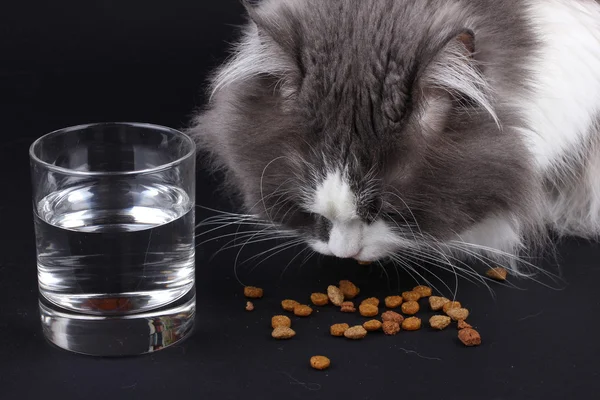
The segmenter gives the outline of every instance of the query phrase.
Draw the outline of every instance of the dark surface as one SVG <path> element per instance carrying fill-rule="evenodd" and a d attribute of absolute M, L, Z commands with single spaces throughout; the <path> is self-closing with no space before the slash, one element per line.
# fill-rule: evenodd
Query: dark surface
<path fill-rule="evenodd" d="M 457 297 L 472 310 L 471 322 L 481 331 L 484 343 L 480 348 L 463 348 L 457 341 L 454 326 L 443 332 L 423 331 L 390 337 L 374 334 L 359 343 L 328 337 L 328 326 L 335 321 L 361 322 L 361 318 L 326 308 L 305 320 L 292 319 L 298 334 L 292 341 L 276 342 L 270 338 L 270 316 L 280 312 L 278 303 L 285 296 L 307 301 L 309 294 L 345 277 L 357 281 L 365 295 L 384 295 L 414 286 L 411 277 L 402 271 L 398 277 L 394 268 L 360 267 L 355 264 L 315 257 L 302 265 L 304 253 L 292 260 L 301 247 L 285 251 L 257 266 L 257 259 L 238 266 L 237 271 L 243 283 L 264 286 L 267 296 L 256 303 L 256 312 L 245 313 L 241 286 L 233 275 L 237 248 L 224 251 L 211 260 L 210 256 L 229 241 L 225 239 L 202 244 L 197 258 L 198 312 L 195 333 L 180 345 L 152 355 L 125 359 L 98 359 L 71 354 L 52 347 L 42 338 L 38 313 L 34 245 L 27 148 L 34 139 L 49 131 L 75 124 L 102 121 L 143 121 L 178 127 L 185 125 L 192 109 L 204 101 L 199 91 L 208 70 L 224 58 L 227 41 L 233 39 L 242 9 L 235 0 L 217 1 L 192 0 L 173 2 L 60 2 L 23 2 L 16 6 L 3 5 L 0 15 L 0 115 L 2 120 L 0 170 L 3 189 L 0 204 L 1 238 L 0 273 L 0 399 L 43 398 L 56 394 L 63 399 L 204 398 L 226 399 L 249 398 L 316 398 L 535 399 L 594 398 L 600 390 L 599 294 L 600 270 L 598 246 L 571 241 L 558 247 L 563 283 L 539 276 L 541 282 L 515 281 L 524 291 L 492 284 L 495 297 L 484 287 L 460 281 Z M 217 181 L 199 172 L 198 205 L 228 210 L 228 202 L 213 193 Z M 321 373 L 309 369 L 308 360 L 313 354 L 327 354 L 334 362 L 330 370 Z M 276 244 L 247 246 L 239 256 L 240 263 Z M 198 221 L 215 214 L 199 208 Z M 441 275 L 452 289 L 455 284 L 452 274 Z M 558 273 L 553 263 L 545 263 L 546 272 Z M 210 238 L 229 229 L 202 236 L 198 243 Z"/>

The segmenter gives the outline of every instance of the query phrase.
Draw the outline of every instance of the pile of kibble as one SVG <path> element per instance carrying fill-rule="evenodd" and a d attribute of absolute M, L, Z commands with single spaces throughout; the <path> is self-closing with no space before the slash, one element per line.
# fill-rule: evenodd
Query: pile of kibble
<path fill-rule="evenodd" d="M 388 310 L 380 313 L 380 300 L 374 297 L 365 299 L 357 306 L 361 317 L 372 318 L 361 325 L 353 326 L 343 323 L 334 324 L 330 328 L 330 335 L 337 337 L 343 337 L 353 340 L 359 340 L 365 338 L 369 332 L 383 331 L 385 335 L 392 336 L 396 335 L 401 331 L 416 331 L 422 328 L 422 320 L 416 316 L 420 309 L 419 299 L 427 298 L 431 309 L 440 313 L 431 317 L 428 322 L 433 329 L 444 330 L 455 321 L 458 331 L 458 338 L 464 345 L 469 347 L 481 345 L 481 335 L 466 321 L 469 316 L 469 310 L 458 301 L 432 295 L 432 289 L 426 286 L 416 286 L 413 290 L 404 292 L 400 295 L 385 297 L 383 306 Z M 360 289 L 353 283 L 347 280 L 341 280 L 338 286 L 330 285 L 325 293 L 313 293 L 310 297 L 313 306 L 322 307 L 331 304 L 337 307 L 344 313 L 357 313 L 357 308 L 352 300 L 360 294 Z M 284 315 L 274 315 L 271 322 L 272 330 L 272 337 L 279 340 L 291 339 L 297 333 L 291 328 L 292 323 L 290 318 Z M 312 307 L 287 298 L 281 302 L 282 309 L 300 317 L 309 317 L 313 311 Z M 312 367 L 319 370 L 327 369 L 330 365 L 330 360 L 324 356 L 313 356 L 309 362 Z M 264 293 L 262 288 L 247 286 L 244 290 L 244 295 L 250 299 L 262 298 Z M 505 280 L 508 272 L 502 268 L 494 268 L 485 273 L 488 277 L 499 280 Z M 250 311 L 254 309 L 254 304 L 248 300 L 246 310 Z M 392 311 L 398 308 L 401 312 Z"/>

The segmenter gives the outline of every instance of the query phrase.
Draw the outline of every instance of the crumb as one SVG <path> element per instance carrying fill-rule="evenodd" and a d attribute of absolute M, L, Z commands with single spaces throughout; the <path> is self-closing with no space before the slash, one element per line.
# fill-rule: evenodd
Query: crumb
<path fill-rule="evenodd" d="M 333 304 L 337 306 L 341 306 L 344 300 L 344 296 L 340 289 L 336 286 L 330 285 L 327 290 L 328 297 L 332 304 Z"/>
<path fill-rule="evenodd" d="M 353 299 L 360 294 L 360 289 L 353 283 L 347 280 L 343 280 L 339 282 L 339 288 L 342 293 L 343 294 L 345 299 L 349 299 L 349 300 Z"/>
<path fill-rule="evenodd" d="M 391 321 L 400 324 L 404 321 L 404 317 L 398 313 L 391 311 L 385 311 L 381 316 L 381 317 L 384 322 L 387 321 Z"/>
<path fill-rule="evenodd" d="M 272 335 L 273 338 L 282 340 L 289 339 L 290 339 L 296 335 L 295 331 L 288 327 L 278 327 L 273 330 Z"/>
<path fill-rule="evenodd" d="M 310 364 L 313 369 L 320 370 L 324 370 L 330 367 L 331 362 L 330 359 L 324 356 L 312 356 L 310 360 Z"/>
<path fill-rule="evenodd" d="M 409 301 L 402 304 L 402 311 L 404 314 L 413 315 L 417 313 L 420 309 L 419 303 L 415 301 Z"/>
<path fill-rule="evenodd" d="M 285 327 L 290 328 L 291 326 L 291 321 L 289 317 L 281 315 L 278 315 L 271 318 L 271 325 L 273 329 L 277 328 L 278 327 Z"/>
<path fill-rule="evenodd" d="M 248 301 L 247 300 L 246 307 L 246 311 L 253 311 L 254 309 L 254 304 L 252 302 Z"/>
<path fill-rule="evenodd" d="M 400 296 L 389 296 L 385 298 L 385 304 L 387 308 L 395 309 L 396 308 L 400 307 L 404 299 Z"/>
<path fill-rule="evenodd" d="M 471 328 L 460 329 L 458 336 L 459 340 L 466 346 L 477 346 L 481 344 L 481 337 L 479 333 L 475 330 Z"/>
<path fill-rule="evenodd" d="M 316 306 L 324 306 L 328 304 L 329 302 L 329 298 L 326 294 L 320 293 L 312 293 L 310 299 L 311 297 L 311 302 Z"/>
<path fill-rule="evenodd" d="M 422 322 L 420 318 L 415 317 L 412 317 L 408 318 L 403 321 L 401 326 L 403 330 L 410 331 L 415 331 L 420 329 L 421 327 Z"/>
<path fill-rule="evenodd" d="M 298 301 L 286 299 L 288 300 L 283 300 L 281 303 L 282 307 L 285 311 L 292 312 L 293 312 L 295 307 L 301 303 L 296 302 Z"/>
<path fill-rule="evenodd" d="M 421 298 L 420 294 L 414 291 L 406 291 L 408 292 L 403 292 L 402 295 L 404 301 L 417 301 Z"/>
<path fill-rule="evenodd" d="M 344 334 L 350 327 L 347 323 L 337 323 L 339 324 L 335 324 L 330 327 L 330 333 L 332 336 L 339 337 L 343 336 Z"/>
<path fill-rule="evenodd" d="M 458 329 L 460 330 L 469 328 L 470 329 L 474 328 L 468 323 L 464 320 L 459 320 L 457 326 Z"/>
<path fill-rule="evenodd" d="M 311 307 L 306 305 L 297 305 L 294 309 L 294 314 L 297 316 L 303 317 L 307 317 L 311 315 L 313 311 Z"/>
<path fill-rule="evenodd" d="M 438 311 L 442 309 L 444 305 L 451 301 L 450 300 L 444 297 L 435 296 L 431 296 L 430 298 L 429 296 L 429 302 L 431 310 L 436 311 Z"/>
<path fill-rule="evenodd" d="M 378 315 L 379 311 L 378 307 L 374 305 L 369 303 L 365 304 L 364 303 L 359 306 L 359 311 L 362 316 L 367 317 L 373 317 L 377 315 Z"/>
<path fill-rule="evenodd" d="M 382 322 L 381 322 L 378 320 L 371 320 L 369 321 L 368 321 L 363 324 L 363 328 L 369 332 L 377 331 L 381 329 L 382 327 Z"/>
<path fill-rule="evenodd" d="M 413 288 L 413 291 L 419 293 L 419 294 L 421 298 L 430 297 L 432 294 L 432 290 L 431 288 L 427 286 L 420 285 Z"/>
<path fill-rule="evenodd" d="M 370 297 L 372 298 L 368 298 L 362 301 L 361 304 L 371 304 L 378 307 L 380 302 L 379 299 L 378 299 L 374 297 Z"/>
<path fill-rule="evenodd" d="M 400 333 L 400 326 L 401 325 L 396 322 L 390 321 L 386 321 L 382 323 L 382 328 L 385 334 L 386 335 L 391 336 L 396 335 L 399 331 Z"/>
<path fill-rule="evenodd" d="M 431 327 L 438 330 L 443 330 L 449 326 L 451 322 L 451 318 L 447 316 L 439 315 L 435 315 L 430 318 L 429 321 Z"/>
<path fill-rule="evenodd" d="M 444 313 L 446 313 L 451 309 L 462 308 L 462 304 L 460 302 L 456 301 L 450 301 L 445 304 L 444 303 L 443 309 Z"/>
<path fill-rule="evenodd" d="M 507 278 L 508 272 L 505 268 L 499 267 L 494 268 L 490 269 L 486 272 L 486 276 L 493 279 L 500 281 L 505 281 Z"/>
<path fill-rule="evenodd" d="M 469 317 L 469 313 L 468 309 L 462 308 L 452 308 L 447 311 L 447 315 L 453 319 L 455 321 L 465 320 Z"/>
<path fill-rule="evenodd" d="M 350 328 L 344 332 L 344 336 L 347 338 L 356 340 L 361 339 L 362 339 L 367 336 L 367 331 L 362 326 L 358 325 L 351 328 Z"/>
<path fill-rule="evenodd" d="M 244 293 L 245 297 L 249 298 L 256 299 L 262 298 L 264 293 L 262 288 L 255 287 L 251 286 L 246 286 L 244 289 Z"/>
<path fill-rule="evenodd" d="M 350 313 L 352 313 L 356 312 L 356 309 L 353 302 L 350 301 L 346 301 L 342 303 L 341 308 L 341 312 Z"/>
<path fill-rule="evenodd" d="M 330 327 L 330 333 L 332 336 L 339 337 L 344 336 L 345 331 L 346 331 L 351 327 L 346 323 L 341 323 L 339 324 L 335 324 Z"/>

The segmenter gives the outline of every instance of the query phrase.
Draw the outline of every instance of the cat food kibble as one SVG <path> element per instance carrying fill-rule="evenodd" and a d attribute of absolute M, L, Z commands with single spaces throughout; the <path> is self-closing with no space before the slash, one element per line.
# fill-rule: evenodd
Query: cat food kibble
<path fill-rule="evenodd" d="M 359 311 L 362 316 L 367 317 L 372 317 L 377 316 L 379 312 L 378 307 L 372 304 L 368 303 L 364 303 L 359 306 Z"/>
<path fill-rule="evenodd" d="M 331 363 L 330 359 L 324 356 L 312 356 L 310 360 L 310 364 L 313 369 L 319 370 L 323 370 L 328 369 Z"/>
<path fill-rule="evenodd" d="M 457 327 L 459 330 L 469 328 L 474 328 L 464 320 L 459 320 L 457 326 Z"/>
<path fill-rule="evenodd" d="M 344 336 L 345 331 L 349 329 L 351 327 L 346 323 L 341 323 L 339 324 L 335 324 L 330 327 L 330 333 L 332 336 L 339 337 Z"/>
<path fill-rule="evenodd" d="M 471 328 L 460 329 L 458 336 L 459 340 L 466 346 L 470 347 L 477 346 L 481 344 L 481 337 L 479 333 L 475 330 Z"/>
<path fill-rule="evenodd" d="M 301 304 L 294 300 L 292 300 L 286 299 L 281 302 L 282 307 L 285 311 L 292 312 L 293 312 L 295 307 Z"/>
<path fill-rule="evenodd" d="M 505 281 L 507 278 L 508 273 L 506 269 L 501 267 L 497 267 L 495 268 L 490 269 L 486 272 L 486 276 L 493 279 L 500 281 Z"/>
<path fill-rule="evenodd" d="M 450 302 L 450 300 L 444 297 L 435 296 L 431 296 L 430 298 L 429 296 L 429 302 L 431 310 L 436 311 L 437 311 L 441 310 L 446 303 Z"/>
<path fill-rule="evenodd" d="M 262 298 L 264 293 L 262 288 L 255 287 L 251 286 L 246 286 L 244 289 L 244 293 L 245 297 L 253 299 L 257 299 Z"/>
<path fill-rule="evenodd" d="M 295 331 L 288 327 L 278 327 L 274 329 L 272 333 L 272 337 L 276 339 L 283 340 L 290 339 L 296 335 Z"/>
<path fill-rule="evenodd" d="M 344 332 L 344 336 L 349 339 L 357 340 L 362 339 L 367 336 L 367 332 L 364 327 L 359 325 L 350 328 Z"/>
<path fill-rule="evenodd" d="M 409 315 L 413 315 L 417 313 L 420 309 L 419 303 L 415 301 L 408 301 L 404 303 L 403 303 L 401 307 L 403 313 Z"/>
<path fill-rule="evenodd" d="M 403 330 L 410 331 L 416 331 L 420 329 L 421 327 L 422 322 L 420 318 L 414 317 L 409 317 L 411 318 L 407 318 L 402 322 L 401 326 Z"/>
<path fill-rule="evenodd" d="M 380 302 L 379 299 L 378 299 L 374 297 L 370 297 L 372 298 L 368 298 L 362 301 L 361 304 L 371 304 L 378 307 Z"/>
<path fill-rule="evenodd" d="M 372 264 L 372 262 L 368 261 L 358 261 L 358 264 L 364 266 L 368 266 Z"/>
<path fill-rule="evenodd" d="M 385 298 L 385 304 L 387 308 L 395 309 L 396 308 L 400 307 L 404 299 L 400 296 L 389 296 Z"/>
<path fill-rule="evenodd" d="M 254 310 L 254 306 L 252 302 L 248 301 L 246 304 L 246 311 L 252 311 Z"/>
<path fill-rule="evenodd" d="M 414 291 L 406 291 L 408 292 L 403 292 L 402 295 L 404 301 L 417 301 L 421 298 L 420 294 Z"/>
<path fill-rule="evenodd" d="M 356 312 L 356 309 L 353 302 L 350 301 L 346 301 L 342 303 L 341 308 L 341 312 L 350 313 L 352 313 Z"/>
<path fill-rule="evenodd" d="M 360 293 L 360 289 L 353 283 L 347 280 L 343 280 L 339 282 L 339 288 L 342 293 L 343 294 L 345 299 L 351 300 L 355 298 Z"/>
<path fill-rule="evenodd" d="M 277 328 L 278 327 L 287 327 L 287 328 L 291 327 L 291 321 L 289 317 L 281 315 L 277 315 L 277 316 L 272 317 L 271 324 L 273 329 Z"/>
<path fill-rule="evenodd" d="M 327 294 L 331 303 L 337 306 L 341 306 L 344 300 L 344 296 L 340 289 L 336 286 L 330 285 L 327 290 Z"/>
<path fill-rule="evenodd" d="M 328 304 L 329 303 L 329 299 L 328 295 L 321 293 L 315 293 L 311 294 L 311 302 L 316 306 L 324 306 Z"/>
<path fill-rule="evenodd" d="M 432 290 L 430 287 L 421 285 L 414 288 L 413 287 L 413 291 L 419 293 L 420 297 L 423 298 L 430 297 L 432 294 Z"/>
<path fill-rule="evenodd" d="M 297 316 L 303 317 L 307 317 L 311 315 L 313 311 L 311 307 L 306 305 L 297 305 L 294 309 L 293 313 Z"/>
<path fill-rule="evenodd" d="M 455 321 L 465 320 L 467 319 L 469 315 L 469 311 L 467 309 L 463 308 L 452 308 L 447 311 L 447 315 L 453 319 Z"/>
<path fill-rule="evenodd" d="M 371 320 L 369 321 L 368 321 L 363 324 L 363 329 L 364 327 L 366 331 L 371 332 L 377 331 L 381 329 L 382 327 L 382 322 L 381 322 L 378 320 Z"/>
<path fill-rule="evenodd" d="M 382 321 L 391 321 L 400 324 L 403 322 L 404 318 L 402 315 L 393 311 L 386 311 L 381 315 Z"/>
<path fill-rule="evenodd" d="M 451 318 L 447 316 L 439 315 L 435 315 L 430 318 L 429 321 L 431 327 L 438 330 L 442 330 L 446 328 L 450 325 L 451 321 Z"/>
<path fill-rule="evenodd" d="M 462 306 L 460 302 L 456 301 L 450 301 L 445 304 L 444 305 L 442 309 L 443 309 L 444 313 L 446 313 L 447 315 L 448 310 L 453 309 L 462 308 Z"/>
<path fill-rule="evenodd" d="M 382 325 L 383 333 L 384 331 L 385 335 L 391 336 L 395 335 L 400 332 L 400 326 L 401 325 L 396 322 L 392 321 L 384 321 Z"/>

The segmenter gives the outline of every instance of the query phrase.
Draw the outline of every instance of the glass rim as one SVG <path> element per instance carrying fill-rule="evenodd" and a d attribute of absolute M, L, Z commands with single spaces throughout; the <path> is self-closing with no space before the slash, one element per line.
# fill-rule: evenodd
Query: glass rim
<path fill-rule="evenodd" d="M 66 175 L 83 176 L 118 176 L 147 175 L 163 171 L 173 167 L 194 156 L 196 152 L 196 144 L 190 136 L 176 129 L 160 125 L 150 123 L 130 122 L 101 122 L 76 125 L 63 128 L 52 131 L 43 135 L 37 139 L 30 145 L 29 154 L 31 160 L 49 170 L 62 173 Z M 190 150 L 182 156 L 172 161 L 155 167 L 137 170 L 125 171 L 79 171 L 54 165 L 39 158 L 35 153 L 35 148 L 43 141 L 53 136 L 74 131 L 82 130 L 92 127 L 100 127 L 102 126 L 125 126 L 154 129 L 168 132 L 176 136 L 182 137 L 190 146 Z"/>

